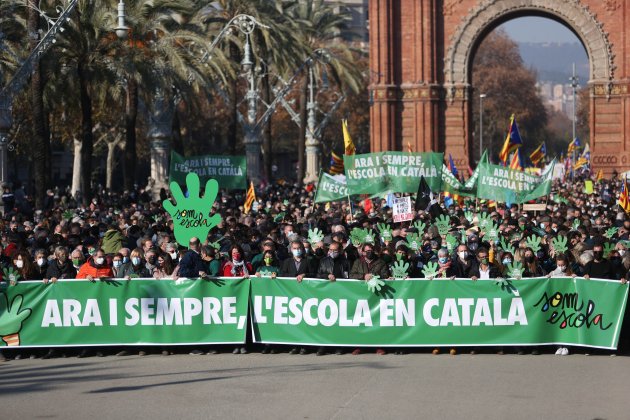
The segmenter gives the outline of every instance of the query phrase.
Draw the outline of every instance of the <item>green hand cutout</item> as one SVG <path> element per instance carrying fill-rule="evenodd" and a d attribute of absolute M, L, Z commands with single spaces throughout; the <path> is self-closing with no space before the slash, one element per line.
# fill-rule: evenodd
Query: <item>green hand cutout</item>
<path fill-rule="evenodd" d="M 425 231 L 426 227 L 426 225 L 423 221 L 419 220 L 418 220 L 413 223 L 414 229 L 415 227 L 419 235 L 423 235 Z"/>
<path fill-rule="evenodd" d="M 501 238 L 501 248 L 505 251 L 511 253 L 513 256 L 515 252 L 515 247 L 511 245 L 509 241 L 504 238 Z"/>
<path fill-rule="evenodd" d="M 433 279 L 437 276 L 438 272 L 438 264 L 434 262 L 428 262 L 424 267 L 422 271 L 423 275 L 428 279 Z"/>
<path fill-rule="evenodd" d="M 517 280 L 522 278 L 523 270 L 522 264 L 519 262 L 512 262 L 514 263 L 509 263 L 507 267 L 507 273 L 510 278 L 512 278 L 517 279 Z"/>
<path fill-rule="evenodd" d="M 68 221 L 72 219 L 75 215 L 75 213 L 69 210 L 66 210 L 62 215 L 63 219 Z"/>
<path fill-rule="evenodd" d="M 557 236 L 559 237 L 553 239 L 552 241 L 552 245 L 554 250 L 556 254 L 562 254 L 566 252 L 568 248 L 567 244 L 568 238 L 565 236 Z"/>
<path fill-rule="evenodd" d="M 420 236 L 416 233 L 408 233 L 405 238 L 409 248 L 416 252 L 420 249 L 421 245 L 421 243 Z"/>
<path fill-rule="evenodd" d="M 575 231 L 579 228 L 581 223 L 580 223 L 579 219 L 574 219 L 571 230 Z"/>
<path fill-rule="evenodd" d="M 466 230 L 462 229 L 459 231 L 461 238 L 461 242 L 462 244 L 466 244 L 467 242 L 467 237 Z"/>
<path fill-rule="evenodd" d="M 214 242 L 209 242 L 208 245 L 209 246 L 212 248 L 214 248 L 217 252 L 219 251 L 221 247 L 220 242 L 224 237 L 222 237 L 220 238 Z"/>
<path fill-rule="evenodd" d="M 20 279 L 20 273 L 12 267 L 8 267 L 10 268 L 4 268 L 3 271 L 3 278 L 7 281 L 12 285 L 15 285 Z"/>
<path fill-rule="evenodd" d="M 308 240 L 311 245 L 311 246 L 315 246 L 318 242 L 321 242 L 324 238 L 324 234 L 317 228 L 313 228 L 315 229 L 309 229 L 308 234 Z"/>
<path fill-rule="evenodd" d="M 439 233 L 441 236 L 445 236 L 448 232 L 450 228 L 450 218 L 446 215 L 442 215 L 436 219 L 436 223 L 435 224 L 437 228 Z"/>
<path fill-rule="evenodd" d="M 392 274 L 395 279 L 403 279 L 407 277 L 408 275 L 409 263 L 405 262 L 401 260 L 398 260 L 397 262 L 392 265 Z"/>
<path fill-rule="evenodd" d="M 200 183 L 198 175 L 192 172 L 186 176 L 186 184 L 189 195 L 188 199 L 185 197 L 179 185 L 175 182 L 171 182 L 170 186 L 171 192 L 176 203 L 176 206 L 169 200 L 163 200 L 163 208 L 170 214 L 174 222 L 174 232 L 176 241 L 182 246 L 187 247 L 191 238 L 196 237 L 205 240 L 209 231 L 221 222 L 221 217 L 218 213 L 210 217 L 209 214 L 215 201 L 218 191 L 218 184 L 216 180 L 211 179 L 206 182 L 204 198 L 200 197 Z"/>
<path fill-rule="evenodd" d="M 384 281 L 380 280 L 380 276 L 372 276 L 372 278 L 371 279 L 367 281 L 367 287 L 370 292 L 375 293 L 381 290 L 385 283 Z"/>
<path fill-rule="evenodd" d="M 607 229 L 604 235 L 609 240 L 617 233 L 618 229 L 617 227 L 612 227 L 608 229 Z"/>
<path fill-rule="evenodd" d="M 474 218 L 474 213 L 471 211 L 466 211 L 465 210 L 464 215 L 466 219 L 469 223 L 472 223 Z"/>
<path fill-rule="evenodd" d="M 528 237 L 526 242 L 528 247 L 532 249 L 535 253 L 539 251 L 541 248 L 541 238 L 536 236 L 532 236 Z"/>
<path fill-rule="evenodd" d="M 454 249 L 458 246 L 458 242 L 456 238 L 452 235 L 451 234 L 447 234 L 446 239 L 447 249 L 449 253 L 452 253 Z"/>
<path fill-rule="evenodd" d="M 276 215 L 273 220 L 277 223 L 283 221 L 283 220 L 286 215 L 286 213 L 285 212 L 281 212 Z"/>
<path fill-rule="evenodd" d="M 392 230 L 390 226 L 384 223 L 377 223 L 377 228 L 383 241 L 389 242 L 393 239 Z"/>
<path fill-rule="evenodd" d="M 494 242 L 498 240 L 499 228 L 498 224 L 492 222 L 486 232 L 487 239 L 492 242 Z"/>
<path fill-rule="evenodd" d="M 483 214 L 479 216 L 479 220 L 478 224 L 481 231 L 485 234 L 486 234 L 491 225 L 493 221 L 490 216 L 491 215 L 485 214 Z"/>
<path fill-rule="evenodd" d="M 607 243 L 604 244 L 604 248 L 603 250 L 604 254 L 604 258 L 608 258 L 610 254 L 614 249 L 615 245 L 607 242 Z"/>
<path fill-rule="evenodd" d="M 8 296 L 5 294 L 0 294 L 0 336 L 5 343 L 9 346 L 19 346 L 19 333 L 22 327 L 23 321 L 31 315 L 32 310 L 28 308 L 21 310 L 23 299 L 22 295 L 15 296 L 9 307 Z"/>
<path fill-rule="evenodd" d="M 357 246 L 364 243 L 365 239 L 365 237 L 367 233 L 365 229 L 358 228 L 354 228 L 350 233 L 350 237 L 353 245 Z"/>

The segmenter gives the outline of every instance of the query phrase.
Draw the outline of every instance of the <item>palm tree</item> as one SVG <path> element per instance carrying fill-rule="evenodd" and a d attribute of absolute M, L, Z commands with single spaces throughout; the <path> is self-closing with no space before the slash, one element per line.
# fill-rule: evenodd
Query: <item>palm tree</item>
<path fill-rule="evenodd" d="M 342 13 L 337 13 L 333 7 L 321 0 L 299 0 L 289 10 L 290 17 L 296 33 L 300 33 L 300 40 L 308 55 L 313 55 L 318 50 L 323 48 L 327 50 L 325 66 L 329 69 L 334 80 L 341 89 L 350 89 L 356 93 L 360 88 L 363 77 L 354 62 L 352 51 L 349 46 L 339 39 L 340 32 L 345 29 L 349 16 Z M 302 83 L 300 87 L 300 134 L 298 144 L 298 184 L 302 184 L 305 172 L 305 144 L 307 125 L 307 106 L 308 78 L 306 74 L 302 77 Z M 322 63 L 318 61 L 313 62 L 316 72 Z"/>

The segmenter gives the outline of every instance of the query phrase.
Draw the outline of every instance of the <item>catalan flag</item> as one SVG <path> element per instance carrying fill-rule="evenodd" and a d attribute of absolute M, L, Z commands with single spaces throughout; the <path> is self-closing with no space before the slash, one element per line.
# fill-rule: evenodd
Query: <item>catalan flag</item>
<path fill-rule="evenodd" d="M 246 214 L 250 212 L 252 205 L 256 199 L 256 197 L 253 182 L 250 182 L 250 186 L 247 192 L 245 201 L 244 206 L 244 211 Z"/>
<path fill-rule="evenodd" d="M 513 154 L 511 160 L 509 167 L 510 169 L 522 171 L 524 170 L 524 165 L 521 156 L 520 150 L 517 149 Z"/>
<path fill-rule="evenodd" d="M 535 150 L 530 154 L 530 158 L 533 164 L 537 166 L 544 158 L 547 154 L 545 141 Z"/>
<path fill-rule="evenodd" d="M 346 155 L 354 155 L 356 151 L 353 141 L 349 133 L 349 131 L 347 125 L 347 120 L 343 118 L 342 123 L 342 128 L 344 140 L 345 154 Z"/>
<path fill-rule="evenodd" d="M 502 162 L 506 167 L 509 154 L 516 150 L 522 146 L 522 141 L 514 115 L 512 115 L 510 119 L 510 123 L 508 133 L 501 151 L 499 157 Z"/>
<path fill-rule="evenodd" d="M 407 141 L 407 151 L 408 153 L 412 153 L 413 151 L 412 147 L 409 141 Z"/>
<path fill-rule="evenodd" d="M 330 166 L 329 173 L 332 175 L 344 174 L 344 164 L 343 160 L 344 159 L 339 156 L 333 151 L 331 154 Z"/>
<path fill-rule="evenodd" d="M 582 147 L 581 146 L 579 139 L 579 138 L 576 137 L 573 141 L 569 143 L 568 150 L 568 154 L 570 154 Z"/>
<path fill-rule="evenodd" d="M 630 213 L 630 200 L 628 192 L 628 188 L 627 179 L 626 180 L 625 178 L 622 186 L 622 190 L 619 198 L 618 203 L 626 213 Z"/>
<path fill-rule="evenodd" d="M 584 150 L 578 159 L 575 163 L 573 168 L 575 170 L 588 167 L 590 164 L 590 149 L 588 144 L 586 144 L 584 148 Z"/>
<path fill-rule="evenodd" d="M 601 169 L 597 172 L 596 179 L 596 183 L 597 183 L 601 182 L 604 178 L 604 174 L 602 169 Z"/>

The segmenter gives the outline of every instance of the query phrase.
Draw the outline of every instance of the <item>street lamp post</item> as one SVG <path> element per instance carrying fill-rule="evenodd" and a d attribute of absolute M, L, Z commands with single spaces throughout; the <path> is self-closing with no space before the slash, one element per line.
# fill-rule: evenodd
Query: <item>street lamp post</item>
<path fill-rule="evenodd" d="M 7 151 L 13 149 L 12 142 L 9 138 L 9 133 L 11 129 L 13 121 L 12 116 L 12 106 L 13 98 L 21 92 L 32 72 L 34 67 L 46 51 L 56 42 L 55 38 L 57 34 L 64 31 L 63 25 L 70 20 L 70 15 L 77 4 L 78 0 L 72 0 L 65 6 L 60 6 L 56 9 L 59 13 L 57 17 L 52 17 L 48 15 L 42 10 L 28 3 L 27 6 L 36 10 L 45 21 L 48 26 L 48 30 L 37 45 L 30 53 L 8 83 L 0 91 L 0 183 L 8 182 L 8 162 Z"/>
<path fill-rule="evenodd" d="M 482 92 L 479 96 L 480 110 L 480 134 L 479 139 L 480 137 L 479 154 L 479 158 L 480 160 L 483 153 L 483 99 L 485 99 L 487 95 L 483 93 Z"/>
<path fill-rule="evenodd" d="M 574 62 L 573 64 L 572 71 L 572 75 L 569 79 L 571 83 L 573 104 L 572 107 L 572 141 L 575 141 L 576 137 L 576 92 L 579 85 L 579 79 L 576 73 L 576 67 Z M 576 158 L 576 148 L 573 148 L 572 156 L 572 160 L 571 164 L 575 166 Z M 573 180 L 575 177 L 575 172 L 572 167 L 571 173 Z"/>

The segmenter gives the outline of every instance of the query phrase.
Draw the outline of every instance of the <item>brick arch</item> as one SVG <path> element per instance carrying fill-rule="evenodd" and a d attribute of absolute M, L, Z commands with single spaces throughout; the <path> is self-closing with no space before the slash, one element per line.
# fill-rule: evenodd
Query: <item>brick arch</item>
<path fill-rule="evenodd" d="M 473 57 L 473 50 L 485 34 L 495 26 L 497 21 L 501 21 L 510 15 L 518 13 L 532 13 L 550 16 L 565 23 L 580 39 L 587 52 L 590 65 L 590 83 L 608 83 L 613 80 L 615 67 L 613 61 L 614 56 L 607 35 L 603 30 L 601 25 L 590 11 L 576 0 L 507 0 L 499 2 L 495 0 L 491 0 L 482 3 L 469 13 L 452 36 L 450 45 L 445 54 L 445 87 L 452 92 L 455 85 L 466 85 L 470 83 L 470 61 Z"/>

